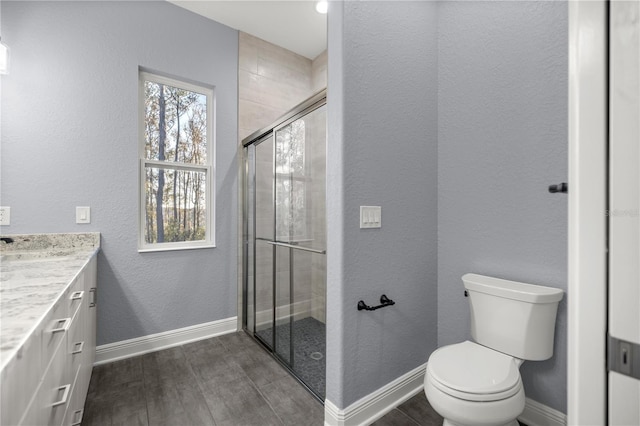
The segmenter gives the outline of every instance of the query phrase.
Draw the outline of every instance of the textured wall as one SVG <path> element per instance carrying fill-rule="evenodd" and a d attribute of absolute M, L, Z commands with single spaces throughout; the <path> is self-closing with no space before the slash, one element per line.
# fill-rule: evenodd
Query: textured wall
<path fill-rule="evenodd" d="M 327 398 L 339 407 L 343 408 L 425 362 L 437 343 L 437 179 L 437 65 L 436 4 L 432 2 L 382 2 L 331 2 L 329 20 L 328 163 L 327 214 L 328 218 L 327 335 Z M 359 229 L 359 205 L 382 205 L 382 229 Z M 371 312 L 358 312 L 355 307 L 360 298 L 374 305 L 383 293 L 397 302 L 395 306 Z"/>
<path fill-rule="evenodd" d="M 566 197 L 546 193 L 546 185 L 566 180 L 566 2 L 449 2 L 385 2 L 333 3 L 329 22 L 330 64 L 328 175 L 328 399 L 342 408 L 424 362 L 436 346 L 468 339 L 468 308 L 459 276 L 469 271 L 566 288 Z M 35 232 L 102 231 L 103 250 L 99 260 L 99 345 L 235 315 L 236 239 L 237 32 L 163 2 L 119 3 L 1 2 L 3 41 L 12 47 L 12 74 L 2 77 L 2 204 L 12 206 L 12 225 L 2 232 Z M 140 65 L 217 86 L 217 249 L 137 254 L 137 69 Z M 556 354 L 550 361 L 525 363 L 522 368 L 527 396 L 566 412 L 566 302 L 562 303 L 558 318 Z M 379 230 L 358 229 L 358 206 L 370 204 L 383 206 L 383 227 Z M 355 311 L 359 298 L 372 303 L 384 292 L 398 305 L 371 313 Z M 75 205 L 92 206 L 92 225 L 74 224 Z M 317 88 L 313 61 L 308 83 Z M 241 133 L 254 131 L 241 123 Z M 436 208 L 440 234 L 436 237 Z"/>
<path fill-rule="evenodd" d="M 2 232 L 21 233 L 101 231 L 103 249 L 99 257 L 98 345 L 234 316 L 236 298 L 237 114 L 237 32 L 166 2 L 21 2 L 2 1 L 2 38 L 11 47 L 12 61 L 11 75 L 2 76 L 2 203 L 12 207 L 12 226 L 2 228 Z M 217 248 L 141 254 L 137 251 L 138 196 L 138 65 L 216 86 L 216 216 Z M 91 206 L 91 225 L 75 225 L 75 208 L 78 204 Z"/>
<path fill-rule="evenodd" d="M 438 346 L 469 339 L 469 312 L 467 300 L 463 296 L 462 274 L 471 272 L 567 289 L 567 196 L 547 193 L 547 185 L 567 181 L 567 91 L 568 31 L 567 2 L 487 2 L 448 1 L 439 3 L 438 96 Z M 526 362 L 521 368 L 527 396 L 566 413 L 566 296 L 560 306 L 556 329 L 555 357 L 545 362 Z"/>

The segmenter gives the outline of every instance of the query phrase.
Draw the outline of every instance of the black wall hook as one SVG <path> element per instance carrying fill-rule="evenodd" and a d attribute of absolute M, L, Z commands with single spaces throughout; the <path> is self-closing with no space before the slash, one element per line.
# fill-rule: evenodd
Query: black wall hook
<path fill-rule="evenodd" d="M 395 303 L 394 301 L 390 299 L 385 295 L 383 294 L 380 298 L 380 302 L 381 304 L 377 306 L 369 306 L 362 300 L 358 301 L 357 308 L 360 312 L 360 310 L 366 310 L 371 311 L 388 306 L 394 305 Z"/>
<path fill-rule="evenodd" d="M 550 185 L 548 189 L 550 193 L 568 193 L 568 187 L 567 183 L 564 182 L 556 185 Z"/>

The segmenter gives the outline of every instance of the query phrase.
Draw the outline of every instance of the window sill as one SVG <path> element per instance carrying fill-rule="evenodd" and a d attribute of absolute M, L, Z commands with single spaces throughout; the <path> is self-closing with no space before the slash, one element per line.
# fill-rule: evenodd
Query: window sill
<path fill-rule="evenodd" d="M 162 252 L 169 251 L 192 250 L 199 249 L 207 249 L 216 248 L 216 245 L 212 244 L 204 244 L 202 245 L 178 246 L 157 247 L 149 248 L 139 248 L 138 251 L 140 253 Z"/>

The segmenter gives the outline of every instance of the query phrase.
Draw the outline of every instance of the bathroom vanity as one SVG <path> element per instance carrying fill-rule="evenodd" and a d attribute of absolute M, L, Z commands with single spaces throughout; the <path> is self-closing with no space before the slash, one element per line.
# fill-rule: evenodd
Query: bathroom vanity
<path fill-rule="evenodd" d="M 0 425 L 80 425 L 95 356 L 96 336 L 96 269 L 100 240 L 100 233 L 79 234 L 47 234 L 2 236 L 13 241 L 0 243 L 0 370 L 1 402 Z"/>

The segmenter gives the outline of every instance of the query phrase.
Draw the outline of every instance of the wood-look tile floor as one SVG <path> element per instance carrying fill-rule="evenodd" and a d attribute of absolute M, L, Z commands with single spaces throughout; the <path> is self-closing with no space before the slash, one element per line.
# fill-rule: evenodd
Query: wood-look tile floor
<path fill-rule="evenodd" d="M 243 331 L 192 343 L 96 367 L 93 371 L 82 426 L 131 425 L 155 426 L 226 425 L 243 426 L 284 425 L 324 425 L 324 408 L 313 396 Z M 378 426 L 442 425 L 442 419 L 429 405 L 423 392 L 415 396 L 374 423 Z"/>

